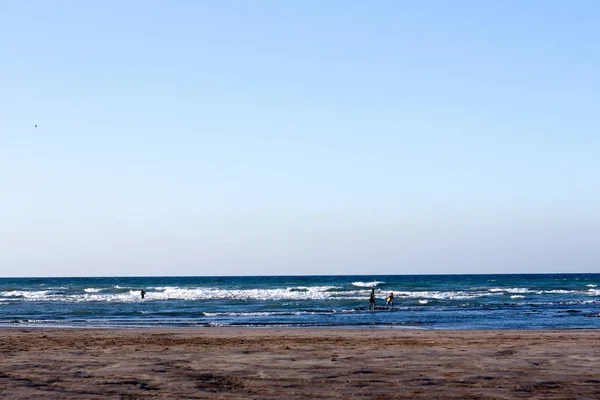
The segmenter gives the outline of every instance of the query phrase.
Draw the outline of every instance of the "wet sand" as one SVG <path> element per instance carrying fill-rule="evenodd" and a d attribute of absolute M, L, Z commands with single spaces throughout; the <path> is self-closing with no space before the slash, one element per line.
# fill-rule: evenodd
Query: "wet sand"
<path fill-rule="evenodd" d="M 103 399 L 107 398 L 130 399 L 346 399 L 350 398 L 393 399 L 600 399 L 600 330 L 530 331 L 408 331 L 404 330 L 256 329 L 217 328 L 157 330 L 41 329 L 2 328 L 0 332 L 0 399 Z"/>

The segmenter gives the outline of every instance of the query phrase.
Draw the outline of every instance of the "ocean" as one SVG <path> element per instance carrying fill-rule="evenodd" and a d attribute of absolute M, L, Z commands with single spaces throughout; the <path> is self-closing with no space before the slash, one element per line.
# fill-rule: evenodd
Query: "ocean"
<path fill-rule="evenodd" d="M 240 327 L 327 327 L 421 329 L 567 329 L 600 328 L 600 274 L 500 274 L 496 275 L 382 275 L 360 276 L 279 276 L 227 277 L 101 277 L 79 278 L 0 278 L 0 326 L 37 327 L 85 327 L 106 328 L 235 326 Z M 374 288 L 378 310 L 368 311 L 370 290 Z M 389 291 L 395 294 L 393 309 L 384 309 Z M 141 290 L 147 292 L 143 300 L 140 295 Z"/>

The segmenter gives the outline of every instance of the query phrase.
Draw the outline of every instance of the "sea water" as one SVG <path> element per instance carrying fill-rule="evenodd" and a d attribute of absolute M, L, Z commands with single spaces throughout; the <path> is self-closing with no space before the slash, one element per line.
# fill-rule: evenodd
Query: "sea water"
<path fill-rule="evenodd" d="M 0 326 L 91 327 L 189 327 L 229 326 L 252 327 L 359 327 L 413 329 L 553 329 L 600 328 L 600 274 L 505 274 L 501 275 L 415 275 L 199 277 L 6 278 L 0 279 Z M 368 309 L 370 289 L 375 289 L 378 309 L 374 311 Z M 388 292 L 395 294 L 393 308 L 384 309 Z M 145 299 L 141 299 L 140 290 L 146 291 Z"/>

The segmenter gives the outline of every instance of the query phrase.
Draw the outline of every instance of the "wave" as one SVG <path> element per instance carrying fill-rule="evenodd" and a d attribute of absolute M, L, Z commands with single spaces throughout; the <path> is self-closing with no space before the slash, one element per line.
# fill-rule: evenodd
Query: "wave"
<path fill-rule="evenodd" d="M 0 297 L 9 298 L 4 300 L 7 300 L 13 298 L 21 298 L 27 300 L 41 300 L 48 297 L 48 296 L 52 296 L 49 290 L 37 291 L 29 291 L 15 290 L 13 291 L 8 291 L 0 292 Z"/>
<path fill-rule="evenodd" d="M 340 287 L 332 286 L 321 286 L 307 287 L 301 286 L 276 289 L 234 289 L 166 287 L 162 290 L 147 290 L 145 301 L 188 300 L 251 300 L 258 301 L 281 300 L 326 300 L 342 296 L 339 292 L 330 290 Z M 0 292 L 0 297 L 5 300 L 18 299 L 24 301 L 53 301 L 76 302 L 132 302 L 141 300 L 139 289 L 124 291 L 122 287 L 120 292 L 116 293 L 107 292 L 100 289 L 86 288 L 83 293 L 53 293 L 49 290 L 37 291 L 10 291 Z M 357 298 L 364 298 L 364 294 Z"/>
<path fill-rule="evenodd" d="M 203 314 L 207 317 L 253 317 L 276 316 L 294 316 L 307 315 L 330 314 L 335 311 L 330 310 L 328 311 L 290 311 L 268 312 L 204 312 Z"/>
<path fill-rule="evenodd" d="M 530 293 L 539 295 L 548 294 L 582 294 L 585 292 L 581 290 L 554 289 L 550 289 L 542 290 L 544 289 L 536 290 L 525 288 L 491 288 L 487 291 L 494 293 L 524 294 Z"/>
<path fill-rule="evenodd" d="M 487 290 L 494 293 L 497 293 L 504 292 L 509 293 L 531 293 L 534 291 L 533 290 L 526 288 L 491 288 Z"/>
<path fill-rule="evenodd" d="M 354 286 L 361 287 L 367 287 L 372 288 L 382 284 L 384 284 L 386 283 L 382 281 L 364 282 L 359 281 L 355 282 L 352 282 L 353 287 Z"/>
<path fill-rule="evenodd" d="M 168 287 L 163 291 L 151 292 L 147 294 L 147 299 L 166 300 L 171 300 L 175 299 L 186 300 L 260 300 L 264 301 L 273 300 L 325 300 L 332 297 L 332 293 L 328 292 L 336 286 L 315 286 L 313 287 L 292 287 L 277 289 L 230 289 L 208 288 L 190 288 Z"/>
<path fill-rule="evenodd" d="M 195 300 L 228 300 L 251 301 L 267 301 L 338 300 L 342 301 L 357 300 L 366 300 L 368 296 L 368 290 L 341 291 L 339 287 L 333 286 L 317 286 L 311 287 L 300 286 L 276 289 L 234 289 L 166 287 L 162 290 L 155 290 L 147 289 L 144 301 Z M 39 301 L 80 302 L 137 302 L 141 300 L 139 290 L 121 291 L 117 293 L 104 291 L 100 289 L 87 288 L 84 294 L 78 293 L 53 292 L 48 290 L 40 291 L 20 291 L 0 292 L 0 297 L 4 300 Z M 477 292 L 455 291 L 442 292 L 438 291 L 401 291 L 395 292 L 397 299 L 406 298 L 426 298 L 440 300 L 461 300 L 491 296 L 495 294 L 483 291 Z M 388 293 L 377 289 L 376 294 L 377 298 L 383 298 Z"/>
<path fill-rule="evenodd" d="M 9 320 L 0 320 L 0 324 L 23 324 L 27 323 L 38 324 L 56 324 L 65 323 L 65 320 L 51 319 L 13 319 Z"/>
<path fill-rule="evenodd" d="M 581 293 L 581 291 L 575 290 L 553 289 L 555 290 L 545 290 L 538 292 L 541 294 L 545 293 L 556 294 L 566 294 Z"/>
<path fill-rule="evenodd" d="M 383 300 L 388 291 L 374 286 L 384 283 L 381 280 L 371 282 L 353 282 L 354 290 L 347 290 L 349 286 L 293 286 L 281 288 L 251 288 L 247 289 L 214 287 L 188 287 L 170 286 L 146 288 L 146 298 L 142 301 L 169 301 L 173 300 L 194 301 L 228 300 L 233 301 L 349 301 L 367 301 L 370 289 L 374 288 L 378 299 Z M 13 303 L 21 301 L 46 302 L 142 302 L 139 289 L 126 289 L 122 287 L 109 286 L 102 288 L 80 288 L 57 292 L 53 287 L 45 290 L 10 290 L 0 292 L 0 301 Z M 439 290 L 394 291 L 398 303 L 405 299 L 426 299 L 442 301 L 459 301 L 497 296 L 508 294 L 515 299 L 520 295 L 531 294 L 549 298 L 564 295 L 600 296 L 600 289 L 592 288 L 585 290 L 567 290 L 563 289 L 539 290 L 518 287 L 508 288 L 497 288 L 470 290 L 438 291 Z"/>
<path fill-rule="evenodd" d="M 407 298 L 425 298 L 439 300 L 464 300 L 485 297 L 493 296 L 496 294 L 483 291 L 474 292 L 460 291 L 450 291 L 446 292 L 438 291 L 416 291 L 414 292 L 395 292 L 396 299 L 404 297 Z"/>

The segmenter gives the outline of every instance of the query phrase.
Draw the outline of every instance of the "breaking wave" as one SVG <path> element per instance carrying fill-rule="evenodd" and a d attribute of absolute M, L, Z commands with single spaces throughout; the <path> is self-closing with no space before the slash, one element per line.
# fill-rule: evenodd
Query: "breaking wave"
<path fill-rule="evenodd" d="M 372 288 L 382 284 L 384 284 L 386 283 L 381 281 L 365 282 L 358 281 L 356 282 L 352 282 L 353 287 L 354 286 L 361 287 L 365 287 Z"/>

